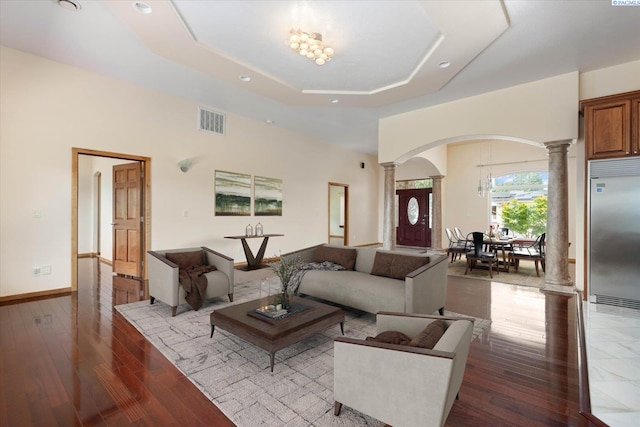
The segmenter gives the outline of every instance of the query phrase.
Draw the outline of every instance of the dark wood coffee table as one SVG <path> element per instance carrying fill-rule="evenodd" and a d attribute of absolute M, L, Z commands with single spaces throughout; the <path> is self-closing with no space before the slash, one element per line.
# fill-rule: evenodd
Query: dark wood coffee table
<path fill-rule="evenodd" d="M 221 328 L 269 352 L 271 372 L 273 372 L 275 353 L 279 350 L 300 341 L 339 323 L 344 336 L 344 312 L 339 308 L 308 299 L 295 297 L 293 302 L 305 305 L 311 308 L 277 321 L 263 320 L 246 314 L 250 311 L 260 307 L 262 300 L 256 300 L 213 311 L 210 316 L 212 338 L 216 326 Z"/>

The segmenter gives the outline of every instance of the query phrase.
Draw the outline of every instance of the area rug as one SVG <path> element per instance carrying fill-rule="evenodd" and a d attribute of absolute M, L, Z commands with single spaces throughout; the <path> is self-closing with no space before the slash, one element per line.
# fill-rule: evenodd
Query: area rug
<path fill-rule="evenodd" d="M 508 273 L 501 270 L 499 274 L 493 273 L 493 279 L 490 278 L 488 269 L 475 268 L 465 276 L 466 261 L 464 258 L 461 260 L 457 260 L 453 263 L 449 262 L 448 267 L 448 275 L 498 282 L 509 284 L 533 287 L 541 288 L 544 284 L 544 273 L 540 267 L 540 277 L 536 277 L 535 264 L 531 262 L 522 261 L 519 266 L 518 272 L 512 267 Z"/>
<path fill-rule="evenodd" d="M 232 304 L 225 298 L 212 300 L 197 312 L 186 306 L 179 307 L 177 316 L 171 317 L 171 308 L 158 300 L 152 305 L 147 301 L 115 306 L 118 311 L 220 409 L 238 426 L 279 425 L 296 426 L 383 426 L 380 422 L 347 407 L 343 408 L 339 417 L 333 416 L 333 339 L 341 335 L 338 325 L 284 349 L 276 352 L 274 372 L 270 372 L 269 356 L 267 352 L 219 328 L 210 339 L 210 312 Z M 345 337 L 362 338 L 375 335 L 375 315 L 358 311 L 345 309 Z M 236 285 L 234 291 L 234 304 L 259 298 L 260 280 Z M 490 320 L 476 318 L 473 340 L 490 324 Z M 464 316 L 456 313 L 445 312 L 449 316 Z M 271 288 L 276 289 L 275 278 L 269 278 L 273 282 Z"/>

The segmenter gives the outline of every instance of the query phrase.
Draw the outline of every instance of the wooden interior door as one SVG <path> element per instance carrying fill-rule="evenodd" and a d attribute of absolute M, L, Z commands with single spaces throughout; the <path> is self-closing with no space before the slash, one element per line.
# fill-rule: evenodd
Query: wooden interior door
<path fill-rule="evenodd" d="M 115 275 L 129 276 L 140 278 L 142 274 L 143 220 L 142 209 L 143 191 L 141 162 L 135 162 L 113 166 L 113 237 L 112 241 L 113 247 L 113 271 Z"/>
<path fill-rule="evenodd" d="M 428 247 L 431 245 L 431 234 L 429 212 L 429 194 L 433 191 L 429 188 L 421 189 L 397 190 L 398 200 L 398 213 L 397 244 L 405 246 Z"/>

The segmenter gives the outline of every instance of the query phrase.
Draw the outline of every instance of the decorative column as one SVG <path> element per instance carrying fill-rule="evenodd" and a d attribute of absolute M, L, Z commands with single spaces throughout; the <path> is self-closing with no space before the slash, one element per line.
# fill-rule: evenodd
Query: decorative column
<path fill-rule="evenodd" d="M 442 242 L 442 180 L 445 176 L 439 175 L 430 177 L 432 180 L 432 216 L 431 220 L 432 224 L 431 243 L 431 248 L 435 250 L 439 250 L 443 249 Z"/>
<path fill-rule="evenodd" d="M 383 245 L 383 249 L 390 250 L 396 250 L 396 234 L 395 201 L 395 171 L 398 163 L 393 162 L 389 162 L 380 164 L 384 167 L 384 192 Z"/>
<path fill-rule="evenodd" d="M 545 283 L 541 291 L 576 292 L 569 274 L 568 259 L 568 176 L 567 153 L 571 140 L 564 140 L 544 143 L 549 152 L 548 169 L 548 195 L 545 262 L 546 262 Z"/>

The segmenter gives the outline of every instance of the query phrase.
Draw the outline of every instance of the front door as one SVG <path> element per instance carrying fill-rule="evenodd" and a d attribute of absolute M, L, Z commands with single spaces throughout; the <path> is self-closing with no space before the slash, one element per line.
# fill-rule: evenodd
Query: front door
<path fill-rule="evenodd" d="M 397 244 L 405 246 L 427 247 L 431 246 L 430 210 L 429 203 L 432 189 L 422 189 L 397 190 L 396 193 L 398 197 L 398 213 Z"/>
<path fill-rule="evenodd" d="M 141 162 L 136 162 L 113 166 L 113 273 L 123 276 L 142 277 L 142 247 L 143 230 L 142 201 L 142 183 Z"/>

